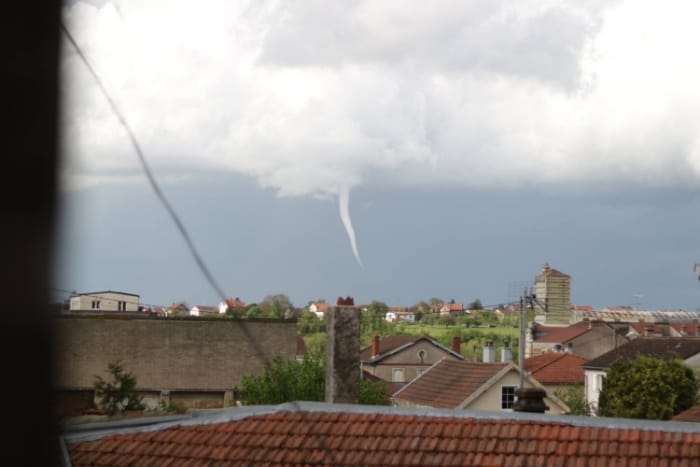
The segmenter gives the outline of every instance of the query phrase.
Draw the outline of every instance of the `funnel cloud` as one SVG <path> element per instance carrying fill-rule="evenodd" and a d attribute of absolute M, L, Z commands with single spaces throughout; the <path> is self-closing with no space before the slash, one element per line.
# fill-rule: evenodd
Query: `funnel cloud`
<path fill-rule="evenodd" d="M 64 4 L 64 22 L 102 77 L 134 130 L 156 173 L 173 180 L 193 170 L 241 173 L 284 196 L 338 196 L 339 212 L 357 262 L 362 265 L 349 209 L 349 188 L 338 187 L 509 189 L 517 190 L 535 186 L 570 192 L 576 189 L 697 187 L 700 183 L 700 92 L 700 60 L 698 56 L 700 4 L 694 1 L 525 0 L 516 2 L 444 1 L 409 5 L 402 1 L 314 2 L 247 1 L 179 3 L 157 1 L 75 1 Z M 63 186 L 68 189 L 132 180 L 139 167 L 117 122 L 72 48 L 63 46 Z"/>
<path fill-rule="evenodd" d="M 339 202 L 339 211 L 341 219 L 348 236 L 353 254 L 359 266 L 364 268 L 359 252 L 354 229 L 352 223 L 349 210 L 349 188 L 342 188 L 338 196 Z"/>

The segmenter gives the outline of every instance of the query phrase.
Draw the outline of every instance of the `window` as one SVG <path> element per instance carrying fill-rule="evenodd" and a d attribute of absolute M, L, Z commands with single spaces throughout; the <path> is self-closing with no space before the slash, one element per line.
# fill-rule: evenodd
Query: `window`
<path fill-rule="evenodd" d="M 126 311 L 126 301 L 119 301 L 118 304 L 118 311 Z"/>
<path fill-rule="evenodd" d="M 404 368 L 393 368 L 392 371 L 392 381 L 395 382 L 404 382 L 405 380 Z"/>
<path fill-rule="evenodd" d="M 92 309 L 100 309 L 100 301 L 98 300 L 93 300 L 91 305 Z"/>
<path fill-rule="evenodd" d="M 420 361 L 420 363 L 424 363 L 425 358 L 427 354 L 425 350 L 423 349 L 422 349 L 417 352 L 417 355 Z"/>
<path fill-rule="evenodd" d="M 515 397 L 515 392 L 516 386 L 502 386 L 501 409 L 512 409 L 514 405 Z"/>

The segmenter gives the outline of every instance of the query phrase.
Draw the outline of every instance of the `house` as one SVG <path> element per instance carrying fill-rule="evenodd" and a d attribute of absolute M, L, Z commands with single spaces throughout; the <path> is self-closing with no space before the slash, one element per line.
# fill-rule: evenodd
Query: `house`
<path fill-rule="evenodd" d="M 402 321 L 413 323 L 415 322 L 415 314 L 406 307 L 388 307 L 388 310 L 386 314 L 384 319 L 389 322 Z"/>
<path fill-rule="evenodd" d="M 403 466 L 589 466 L 612 467 L 650 466 L 694 466 L 700 464 L 700 425 L 693 423 L 626 420 L 516 412 L 459 411 L 440 409 L 412 409 L 393 407 L 350 405 L 310 402 L 293 402 L 280 405 L 234 408 L 170 417 L 156 418 L 137 426 L 121 424 L 85 426 L 78 431 L 64 432 L 60 438 L 62 464 L 83 467 L 98 465 L 203 465 L 292 466 L 312 465 L 345 467 L 398 465 Z"/>
<path fill-rule="evenodd" d="M 246 306 L 245 302 L 239 299 L 239 296 L 234 298 L 227 298 L 226 300 L 222 300 L 219 304 L 219 314 L 225 314 L 229 309 L 236 310 L 244 309 Z"/>
<path fill-rule="evenodd" d="M 114 312 L 139 312 L 140 295 L 123 292 L 108 290 L 104 291 L 75 294 L 71 295 L 69 299 L 69 311 L 91 311 Z"/>
<path fill-rule="evenodd" d="M 518 367 L 512 362 L 487 363 L 442 359 L 393 394 L 392 400 L 395 405 L 400 407 L 486 410 L 512 410 L 516 399 L 516 390 L 519 385 L 520 375 Z M 550 393 L 544 400 L 551 413 L 561 414 L 569 412 L 568 406 Z M 530 375 L 524 375 L 524 387 L 543 389 L 545 388 Z"/>
<path fill-rule="evenodd" d="M 435 363 L 443 358 L 458 360 L 465 359 L 460 352 L 460 341 L 458 336 L 453 339 L 452 348 L 448 348 L 429 336 L 396 335 L 383 337 L 375 334 L 370 345 L 361 349 L 360 354 L 362 369 L 388 382 L 405 383 L 411 380 Z"/>
<path fill-rule="evenodd" d="M 526 371 L 545 387 L 548 393 L 554 394 L 559 390 L 563 390 L 579 384 L 582 388 L 586 379 L 581 365 L 589 361 L 581 356 L 566 352 L 549 352 L 524 359 L 524 366 Z"/>
<path fill-rule="evenodd" d="M 628 327 L 601 321 L 581 321 L 568 326 L 548 326 L 538 323 L 531 323 L 526 334 L 526 344 L 525 357 L 527 358 L 549 352 L 569 352 L 588 359 L 593 359 L 615 348 L 625 344 L 630 340 L 626 335 Z"/>
<path fill-rule="evenodd" d="M 175 317 L 182 316 L 189 316 L 189 308 L 185 302 L 173 302 L 166 310 L 167 316 L 171 316 Z"/>
<path fill-rule="evenodd" d="M 686 336 L 695 337 L 700 336 L 700 324 L 693 322 L 686 323 L 672 322 L 634 322 L 628 324 L 629 328 L 627 335 L 630 339 L 642 336 L 647 337 L 682 337 Z"/>
<path fill-rule="evenodd" d="M 465 311 L 463 304 L 459 303 L 455 303 L 452 299 L 449 303 L 445 303 L 439 308 L 439 312 L 441 316 L 451 316 L 455 317 L 464 315 Z"/>
<path fill-rule="evenodd" d="M 194 305 L 189 311 L 189 316 L 199 317 L 202 316 L 207 316 L 218 315 L 219 311 L 218 307 L 213 306 L 201 305 Z"/>
<path fill-rule="evenodd" d="M 639 337 L 626 344 L 610 351 L 582 365 L 585 377 L 585 390 L 587 403 L 595 410 L 597 407 L 599 394 L 602 388 L 606 372 L 615 361 L 620 360 L 626 361 L 631 360 L 640 355 L 656 358 L 671 359 L 676 357 L 682 359 L 689 367 L 700 369 L 700 338 L 690 337 Z"/>
<path fill-rule="evenodd" d="M 324 318 L 324 314 L 329 310 L 329 305 L 325 302 L 313 302 L 309 307 L 309 311 L 314 314 L 317 318 L 322 319 Z"/>
<path fill-rule="evenodd" d="M 616 307 L 607 307 L 597 310 L 572 310 L 573 318 L 574 321 L 588 320 L 628 323 L 638 322 L 655 323 L 659 322 L 672 323 L 700 323 L 700 311 L 674 310 L 639 310 L 635 308 L 627 306 L 620 306 Z"/>

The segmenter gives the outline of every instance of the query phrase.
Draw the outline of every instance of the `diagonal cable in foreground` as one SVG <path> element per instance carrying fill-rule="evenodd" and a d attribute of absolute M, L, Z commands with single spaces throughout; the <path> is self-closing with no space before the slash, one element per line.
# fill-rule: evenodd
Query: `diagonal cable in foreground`
<path fill-rule="evenodd" d="M 143 152 L 135 136 L 126 120 L 109 94 L 98 75 L 87 59 L 87 58 L 62 21 L 60 25 L 62 30 L 95 80 L 104 96 L 127 133 L 134 149 L 138 156 L 149 181 L 154 191 L 169 213 L 186 242 L 189 249 L 200 269 L 216 292 L 222 299 L 226 300 L 226 295 L 218 284 L 198 253 L 184 225 L 175 211 L 165 197 L 157 183 L 148 165 Z M 244 322 L 238 322 L 246 337 L 262 360 L 268 364 L 269 360 L 259 343 L 253 337 Z M 334 464 L 337 463 L 335 454 L 321 436 L 316 436 L 315 439 L 322 451 L 330 457 Z M 281 379 L 284 394 L 288 396 L 290 392 L 286 381 Z M 293 400 L 291 404 L 297 412 L 302 412 L 297 400 Z"/>
<path fill-rule="evenodd" d="M 134 134 L 123 115 L 110 95 L 107 91 L 103 83 L 81 49 L 63 23 L 61 21 L 61 28 L 68 39 L 95 80 L 99 88 L 127 133 L 131 143 L 139 159 L 150 184 L 157 196 L 168 212 L 176 225 L 201 271 L 217 294 L 223 301 L 227 298 L 221 287 L 217 283 L 201 257 L 197 251 L 191 238 L 179 217 L 164 195 L 154 177 L 146 160 L 142 150 Z"/>

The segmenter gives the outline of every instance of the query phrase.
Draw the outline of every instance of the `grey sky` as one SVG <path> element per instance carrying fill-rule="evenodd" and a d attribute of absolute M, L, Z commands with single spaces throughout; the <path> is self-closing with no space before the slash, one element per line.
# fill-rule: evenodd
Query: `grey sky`
<path fill-rule="evenodd" d="M 406 304 L 431 296 L 502 301 L 508 280 L 531 280 L 545 260 L 575 277 L 574 299 L 599 305 L 624 304 L 634 294 L 644 294 L 650 306 L 697 308 L 700 302 L 700 286 L 692 281 L 692 263 L 700 258 L 695 233 L 700 175 L 700 62 L 693 50 L 700 33 L 691 23 L 699 9 L 695 2 L 527 1 L 445 1 L 407 6 L 405 2 L 162 2 L 74 3 L 65 7 L 65 20 L 131 124 L 157 174 L 174 198 L 175 208 L 195 223 L 218 225 L 197 242 L 213 264 L 227 258 L 225 283 L 247 285 L 230 293 L 254 302 L 267 293 L 285 292 L 298 302 L 348 293 Z M 166 277 L 173 273 L 149 246 L 176 232 L 149 192 L 125 133 L 74 52 L 66 45 L 63 62 L 65 81 L 63 183 L 71 219 L 69 238 L 83 238 L 82 243 L 68 242 L 57 270 L 78 290 L 127 287 L 154 301 L 216 301 L 199 285 L 182 244 L 172 237 L 167 245 L 191 278 L 169 291 Z M 107 250 L 134 245 L 154 255 L 147 272 L 127 272 L 138 256 L 113 250 L 109 273 L 97 266 L 98 245 Z M 141 235 L 116 237 L 116 229 L 86 228 L 106 208 L 127 225 L 138 222 Z M 353 229 L 364 268 L 355 262 L 348 238 Z M 338 199 L 349 193 L 349 216 L 341 223 Z M 416 223 L 388 237 L 410 218 Z M 211 199 L 208 203 L 191 205 L 192 199 Z M 281 226 L 263 219 L 279 218 Z"/>

